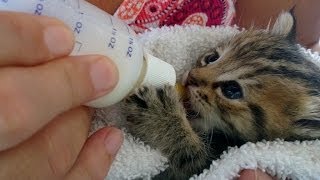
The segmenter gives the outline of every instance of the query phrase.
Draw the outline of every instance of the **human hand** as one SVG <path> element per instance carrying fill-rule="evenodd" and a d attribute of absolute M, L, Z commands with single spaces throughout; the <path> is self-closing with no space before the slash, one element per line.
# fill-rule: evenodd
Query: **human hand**
<path fill-rule="evenodd" d="M 90 123 L 90 113 L 89 109 L 80 105 L 107 93 L 116 85 L 118 78 L 117 69 L 109 59 L 101 56 L 88 56 L 70 57 L 66 56 L 72 51 L 74 41 L 72 32 L 61 23 L 54 19 L 46 17 L 41 17 L 18 13 L 0 12 L 0 100 L 0 179 L 103 179 L 123 139 L 121 131 L 114 128 L 105 128 L 98 131 L 87 140 Z"/>
<path fill-rule="evenodd" d="M 260 170 L 259 169 L 257 170 L 245 169 L 247 170 L 243 170 L 240 174 L 240 176 L 238 180 L 272 180 L 273 178 L 264 172 L 263 172 Z"/>

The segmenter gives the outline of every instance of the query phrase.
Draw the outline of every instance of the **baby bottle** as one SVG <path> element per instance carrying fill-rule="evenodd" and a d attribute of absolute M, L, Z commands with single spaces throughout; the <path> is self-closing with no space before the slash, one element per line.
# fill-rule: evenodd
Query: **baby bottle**
<path fill-rule="evenodd" d="M 134 89 L 143 85 L 150 85 L 158 87 L 165 84 L 175 85 L 176 80 L 176 74 L 174 68 L 169 64 L 151 55 L 138 43 L 135 32 L 123 22 L 92 5 L 83 0 L 0 0 L 0 10 L 22 12 L 38 15 L 43 15 L 57 18 L 62 21 L 73 30 L 75 38 L 75 45 L 71 55 L 79 55 L 98 54 L 105 55 L 114 61 L 119 71 L 119 81 L 115 88 L 108 94 L 88 103 L 88 106 L 100 108 L 114 104 L 120 101 L 128 95 Z"/>

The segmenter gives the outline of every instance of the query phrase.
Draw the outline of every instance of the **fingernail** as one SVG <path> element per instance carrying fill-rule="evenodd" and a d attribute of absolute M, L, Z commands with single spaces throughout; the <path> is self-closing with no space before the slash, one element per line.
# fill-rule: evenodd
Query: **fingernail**
<path fill-rule="evenodd" d="M 101 93 L 105 93 L 111 90 L 117 84 L 118 80 L 118 71 L 115 65 L 109 60 L 105 58 L 102 59 L 95 62 L 95 63 L 91 65 L 90 74 L 93 85 L 95 89 L 96 95 L 100 95 Z"/>
<path fill-rule="evenodd" d="M 69 54 L 72 50 L 74 41 L 73 38 L 73 34 L 68 29 L 61 25 L 52 25 L 54 26 L 49 26 L 46 30 L 45 28 L 44 36 L 44 40 L 51 54 L 55 56 L 60 56 Z"/>
<path fill-rule="evenodd" d="M 106 150 L 109 155 L 115 155 L 117 153 L 121 146 L 123 141 L 123 137 L 122 132 L 121 130 L 115 128 L 111 128 L 108 133 L 105 139 L 105 144 Z"/>

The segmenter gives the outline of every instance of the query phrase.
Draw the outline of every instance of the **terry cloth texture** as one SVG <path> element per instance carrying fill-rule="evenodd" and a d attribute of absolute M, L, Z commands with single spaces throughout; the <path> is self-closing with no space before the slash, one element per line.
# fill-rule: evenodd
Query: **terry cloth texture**
<path fill-rule="evenodd" d="M 281 179 L 320 179 L 320 141 L 290 142 L 285 142 L 280 139 L 272 142 L 248 143 L 240 147 L 235 147 L 231 148 L 222 155 L 220 159 L 213 161 L 211 167 L 198 176 L 190 177 L 194 180 L 210 180 L 215 179 L 220 180 L 236 178 L 242 169 L 254 169 L 259 168 L 268 173 Z M 155 56 L 172 64 L 176 69 L 179 81 L 182 75 L 186 70 L 190 69 L 200 55 L 214 47 L 220 42 L 226 40 L 240 31 L 235 27 L 211 27 L 189 26 L 185 27 L 177 26 L 171 27 L 164 27 L 157 29 L 153 29 L 140 35 L 139 38 L 144 47 L 150 50 Z M 167 167 L 166 163 L 167 161 L 158 151 L 151 148 L 124 131 L 125 135 L 124 143 L 119 152 L 107 178 L 109 180 L 133 179 L 138 178 L 149 179 Z M 95 118 L 92 128 L 93 131 L 103 126 L 110 125 L 121 127 L 125 120 L 119 111 L 118 104 L 114 106 L 97 110 Z M 320 64 L 320 56 L 302 48 L 300 50 L 318 64 Z"/>

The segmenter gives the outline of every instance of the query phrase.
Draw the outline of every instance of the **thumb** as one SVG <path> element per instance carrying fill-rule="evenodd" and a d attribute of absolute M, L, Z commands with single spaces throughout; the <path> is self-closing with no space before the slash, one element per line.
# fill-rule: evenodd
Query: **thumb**
<path fill-rule="evenodd" d="M 95 133 L 88 139 L 80 153 L 76 162 L 73 167 L 67 175 L 65 180 L 71 180 L 75 179 L 80 180 L 103 179 L 105 178 L 116 155 L 123 141 L 123 135 L 121 130 L 112 127 L 108 127 L 100 130 Z"/>
<path fill-rule="evenodd" d="M 246 169 L 241 172 L 240 173 L 240 178 L 239 176 L 238 180 L 273 180 L 273 178 L 266 173 L 261 171 L 260 169 L 253 170 L 249 169 Z"/>

